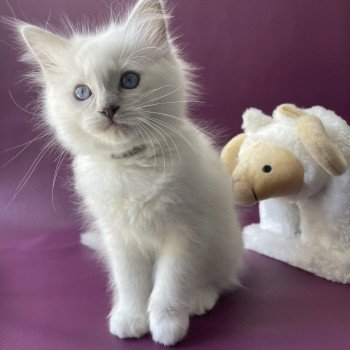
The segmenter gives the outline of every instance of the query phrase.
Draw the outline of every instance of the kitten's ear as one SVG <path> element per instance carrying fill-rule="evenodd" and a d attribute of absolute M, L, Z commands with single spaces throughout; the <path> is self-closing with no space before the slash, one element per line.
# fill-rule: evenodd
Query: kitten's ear
<path fill-rule="evenodd" d="M 17 28 L 23 40 L 27 46 L 34 57 L 44 70 L 55 70 L 59 64 L 59 61 L 63 53 L 67 50 L 68 46 L 67 40 L 51 32 L 36 26 L 25 23 L 20 23 Z"/>
<path fill-rule="evenodd" d="M 162 0 L 139 0 L 135 6 L 132 10 L 127 20 L 127 25 L 140 30 L 145 38 L 151 42 L 159 45 L 164 44 L 168 42 L 168 25 L 167 23 L 168 17 L 164 9 Z"/>

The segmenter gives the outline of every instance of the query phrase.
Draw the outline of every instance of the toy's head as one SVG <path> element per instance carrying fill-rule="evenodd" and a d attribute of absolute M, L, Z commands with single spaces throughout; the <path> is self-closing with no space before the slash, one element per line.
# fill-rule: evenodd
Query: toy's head
<path fill-rule="evenodd" d="M 243 116 L 245 133 L 235 137 L 224 147 L 221 156 L 227 170 L 232 175 L 234 192 L 237 202 L 243 205 L 252 205 L 258 201 L 274 197 L 289 196 L 294 196 L 302 193 L 307 196 L 314 194 L 323 187 L 330 175 L 340 175 L 345 172 L 347 165 L 346 159 L 337 146 L 330 141 L 321 120 L 314 116 L 307 114 L 293 105 L 280 105 L 274 113 L 274 118 L 268 117 L 258 110 L 254 109 L 247 110 Z"/>

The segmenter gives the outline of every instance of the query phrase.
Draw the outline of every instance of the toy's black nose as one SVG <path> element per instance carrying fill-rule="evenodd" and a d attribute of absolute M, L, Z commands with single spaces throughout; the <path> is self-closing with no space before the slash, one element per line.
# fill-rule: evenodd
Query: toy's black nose
<path fill-rule="evenodd" d="M 104 108 L 99 112 L 103 114 L 107 117 L 107 118 L 112 119 L 119 109 L 121 107 L 116 105 L 111 105 L 109 106 Z"/>

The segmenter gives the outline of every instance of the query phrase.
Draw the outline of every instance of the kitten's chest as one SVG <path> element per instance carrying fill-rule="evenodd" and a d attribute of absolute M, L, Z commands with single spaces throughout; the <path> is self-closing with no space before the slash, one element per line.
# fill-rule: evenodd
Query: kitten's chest
<path fill-rule="evenodd" d="M 162 188 L 161 181 L 150 172 L 145 169 L 140 169 L 131 167 L 127 168 L 118 162 L 110 161 L 97 161 L 88 157 L 80 157 L 75 159 L 73 165 L 75 181 L 75 186 L 77 191 L 83 199 L 84 203 L 96 218 L 121 226 L 133 226 L 138 222 L 145 224 L 146 221 L 150 221 L 163 204 L 162 198 L 158 198 Z"/>

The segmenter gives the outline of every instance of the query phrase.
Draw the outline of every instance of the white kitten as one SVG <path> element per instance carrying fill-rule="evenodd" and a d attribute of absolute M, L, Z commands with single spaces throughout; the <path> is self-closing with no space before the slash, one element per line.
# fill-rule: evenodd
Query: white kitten
<path fill-rule="evenodd" d="M 113 23 L 92 33 L 75 33 L 68 38 L 25 23 L 19 23 L 18 28 L 29 49 L 25 56 L 29 61 L 39 63 L 41 68 L 34 74 L 43 88 L 45 119 L 61 143 L 74 157 L 73 165 L 76 188 L 97 231 L 83 237 L 82 241 L 103 251 L 110 269 L 115 298 L 109 320 L 110 331 L 121 338 L 142 336 L 151 330 L 154 341 L 167 345 L 174 344 L 183 338 L 187 332 L 190 314 L 202 315 L 214 306 L 220 293 L 237 284 L 242 255 L 241 231 L 234 211 L 229 177 L 224 172 L 217 153 L 205 135 L 191 123 L 187 116 L 187 104 L 194 86 L 189 66 L 182 61 L 167 29 L 167 18 L 160 0 L 140 0 L 124 21 Z"/>

